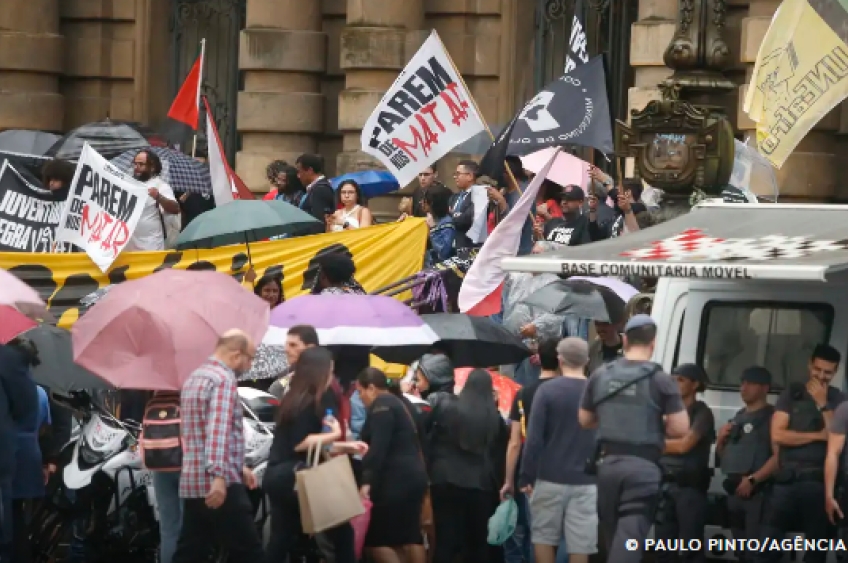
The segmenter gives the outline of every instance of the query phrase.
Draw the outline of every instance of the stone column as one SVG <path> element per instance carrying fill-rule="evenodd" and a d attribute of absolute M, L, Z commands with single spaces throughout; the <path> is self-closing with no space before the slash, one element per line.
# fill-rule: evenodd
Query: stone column
<path fill-rule="evenodd" d="M 832 112 L 818 123 L 805 137 L 777 173 L 781 201 L 818 201 L 827 200 L 837 195 L 837 140 L 834 133 L 840 129 L 840 108 L 838 105 Z M 734 126 L 753 143 L 756 136 L 755 125 L 742 110 L 747 89 L 754 86 L 749 84 L 760 45 L 767 31 L 774 13 L 781 0 L 749 0 L 748 16 L 742 21 L 740 61 L 746 65 L 745 85 L 740 86 L 738 118 Z M 848 194 L 842 189 L 842 198 Z M 760 194 L 770 196 L 774 194 Z"/>
<path fill-rule="evenodd" d="M 322 79 L 321 89 L 324 96 L 324 131 L 318 142 L 320 155 L 324 156 L 328 175 L 336 176 L 338 155 L 343 151 L 343 141 L 342 134 L 339 128 L 339 97 L 345 86 L 345 74 L 340 65 L 341 61 L 340 40 L 346 25 L 347 0 L 323 0 L 323 29 L 327 36 L 326 71 Z"/>
<path fill-rule="evenodd" d="M 337 173 L 343 173 L 358 169 L 380 167 L 379 161 L 360 151 L 360 136 L 362 127 L 386 91 L 426 37 L 426 33 L 414 33 L 421 29 L 423 21 L 422 0 L 347 0 L 346 25 L 340 37 L 340 66 L 345 74 L 345 88 L 339 95 L 338 128 L 342 135 L 342 150 L 337 159 Z"/>
<path fill-rule="evenodd" d="M 247 0 L 246 28 L 241 35 L 239 59 L 239 67 L 244 73 L 244 89 L 238 96 L 237 128 L 242 137 L 242 149 L 237 156 L 235 169 L 251 190 L 261 193 L 268 191 L 265 169 L 270 160 L 282 159 L 292 163 L 302 153 L 318 151 L 318 137 L 324 130 L 324 113 L 321 79 L 326 67 L 326 37 L 322 30 L 321 2 L 314 0 L 305 2 L 294 0 Z"/>
<path fill-rule="evenodd" d="M 61 131 L 63 122 L 63 98 L 59 93 L 59 76 L 62 72 L 64 63 L 63 38 L 60 34 L 59 19 L 59 0 L 0 0 L 0 130 L 17 128 Z"/>

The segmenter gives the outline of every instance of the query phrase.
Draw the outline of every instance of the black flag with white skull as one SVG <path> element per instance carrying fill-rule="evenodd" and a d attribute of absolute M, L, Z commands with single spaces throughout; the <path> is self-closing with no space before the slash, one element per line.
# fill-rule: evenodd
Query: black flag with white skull
<path fill-rule="evenodd" d="M 524 156 L 548 147 L 569 145 L 592 147 L 606 154 L 613 153 L 612 123 L 607 92 L 603 56 L 600 54 L 549 84 L 524 106 L 495 140 L 481 162 L 481 173 L 496 179 L 503 178 L 505 158 L 509 155 Z"/>
<path fill-rule="evenodd" d="M 576 0 L 574 4 L 574 12 L 569 42 L 569 48 L 566 57 L 564 72 L 567 74 L 573 70 L 578 66 L 589 62 L 587 35 L 582 19 L 583 11 L 583 0 Z"/>

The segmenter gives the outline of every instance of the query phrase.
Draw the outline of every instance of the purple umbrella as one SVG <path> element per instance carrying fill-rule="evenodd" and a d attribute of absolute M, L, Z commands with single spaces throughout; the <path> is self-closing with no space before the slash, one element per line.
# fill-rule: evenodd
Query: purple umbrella
<path fill-rule="evenodd" d="M 296 325 L 310 325 L 316 328 L 321 345 L 392 346 L 429 345 L 439 340 L 439 336 L 411 309 L 399 300 L 380 295 L 325 294 L 299 296 L 286 301 L 272 310 L 269 329 L 262 343 L 272 345 L 283 345 L 289 328 Z"/>

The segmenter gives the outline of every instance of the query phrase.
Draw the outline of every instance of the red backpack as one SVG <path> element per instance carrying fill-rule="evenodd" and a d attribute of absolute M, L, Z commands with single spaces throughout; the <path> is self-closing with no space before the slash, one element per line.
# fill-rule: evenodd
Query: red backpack
<path fill-rule="evenodd" d="M 140 444 L 144 466 L 149 470 L 171 472 L 180 472 L 182 467 L 183 452 L 182 448 L 180 396 L 178 392 L 160 392 L 147 402 L 145 407 Z"/>

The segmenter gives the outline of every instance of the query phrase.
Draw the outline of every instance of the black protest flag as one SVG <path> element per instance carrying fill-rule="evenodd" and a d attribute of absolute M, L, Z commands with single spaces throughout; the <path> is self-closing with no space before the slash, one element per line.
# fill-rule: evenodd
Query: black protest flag
<path fill-rule="evenodd" d="M 585 28 L 582 17 L 583 15 L 583 0 L 576 0 L 574 4 L 574 12 L 569 42 L 569 48 L 566 57 L 564 72 L 567 74 L 573 70 L 578 66 L 589 62 L 588 47 L 588 43 Z"/>
<path fill-rule="evenodd" d="M 39 189 L 29 183 L 25 177 L 16 170 L 8 160 L 0 160 L 0 252 L 52 252 L 54 244 L 56 228 L 65 203 L 56 199 L 50 191 Z"/>
<path fill-rule="evenodd" d="M 548 85 L 522 108 L 493 143 L 481 162 L 481 173 L 499 181 L 503 178 L 505 158 L 510 155 L 523 156 L 551 146 L 577 145 L 595 148 L 606 154 L 613 153 L 612 125 L 607 92 L 603 56 L 596 56 Z"/>

